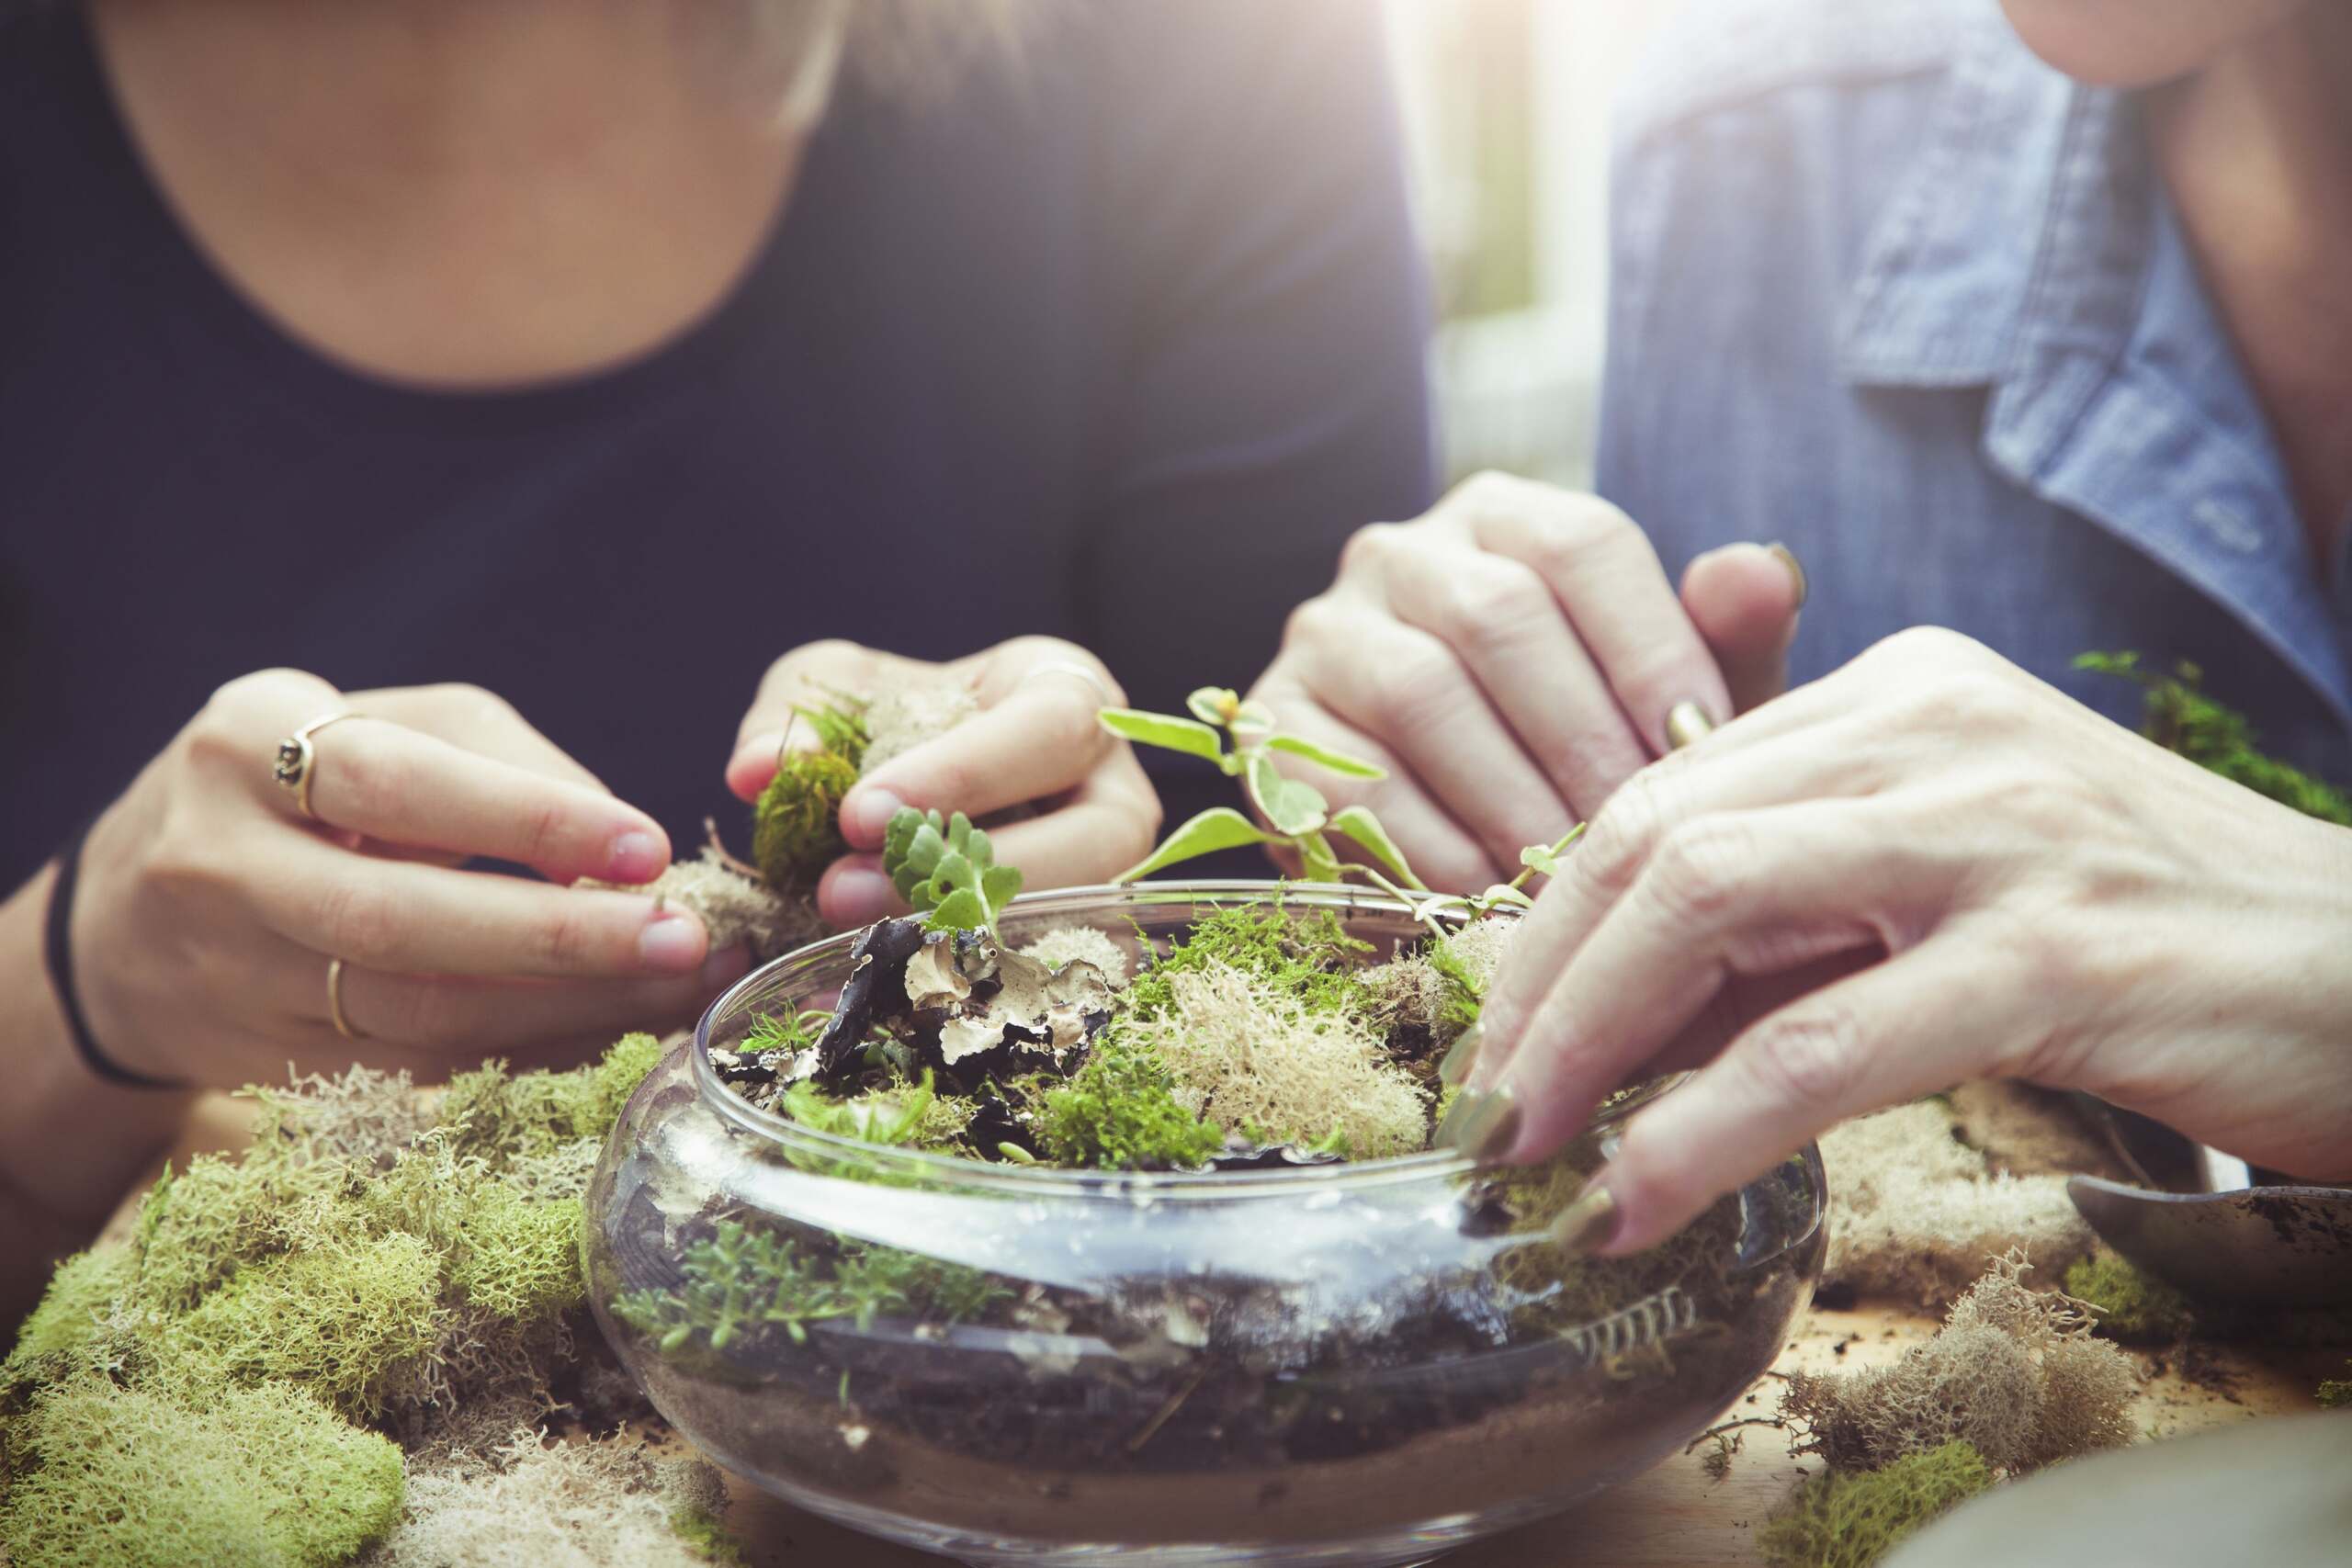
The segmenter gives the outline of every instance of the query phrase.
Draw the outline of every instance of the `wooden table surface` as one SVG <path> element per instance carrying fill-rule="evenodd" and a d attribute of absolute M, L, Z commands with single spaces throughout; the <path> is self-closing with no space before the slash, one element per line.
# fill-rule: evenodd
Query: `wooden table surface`
<path fill-rule="evenodd" d="M 1739 1428 L 1740 1447 L 1722 1481 L 1711 1479 L 1701 1462 L 1712 1441 L 1667 1459 L 1645 1473 L 1566 1514 L 1462 1550 L 1445 1559 L 1448 1568 L 1723 1568 L 1762 1562 L 1751 1545 L 1753 1529 L 1818 1460 L 1790 1458 L 1787 1433 L 1766 1425 Z M 2177 1357 L 2132 1351 L 2147 1374 L 2133 1413 L 2135 1427 L 2160 1439 L 2270 1415 L 2312 1410 L 2318 1382 L 2344 1374 L 2343 1348 L 2286 1348 L 2251 1345 L 2210 1347 L 2189 1376 Z M 1781 1377 L 1795 1370 L 1845 1369 L 1883 1363 L 1932 1335 L 1939 1323 L 1906 1305 L 1864 1302 L 1849 1311 L 1813 1310 L 1799 1320 L 1775 1367 L 1724 1418 L 1775 1416 Z M 937 1568 L 944 1560 L 860 1535 L 797 1510 L 730 1476 L 729 1526 L 754 1568 Z M 191 1151 L 237 1146 L 250 1133 L 250 1107 L 210 1096 L 173 1154 L 182 1164 Z M 116 1225 L 128 1224 L 134 1207 L 127 1201 Z"/>

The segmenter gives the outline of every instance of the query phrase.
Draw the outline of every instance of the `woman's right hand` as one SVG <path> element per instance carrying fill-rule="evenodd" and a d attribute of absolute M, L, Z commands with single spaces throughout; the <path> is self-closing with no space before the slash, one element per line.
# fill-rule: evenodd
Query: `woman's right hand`
<path fill-rule="evenodd" d="M 671 857 L 662 828 L 617 798 L 489 692 L 449 684 L 344 694 L 317 676 L 279 669 L 225 684 L 94 826 L 85 841 L 71 926 L 75 987 L 98 1048 L 121 1067 L 162 1080 L 217 1088 L 280 1080 L 287 1072 L 340 1071 L 356 1058 L 434 1077 L 493 1055 L 555 1062 L 605 1045 L 620 1032 L 682 1021 L 744 965 L 740 953 L 711 955 L 699 921 L 641 893 L 570 889 L 582 875 L 635 886 L 659 875 Z M 323 714 L 354 713 L 315 735 L 308 820 L 271 770 L 279 739 Z M 548 882 L 458 867 L 472 855 L 529 865 Z M 328 965 L 340 959 L 340 1002 L 357 1043 L 338 1034 L 329 1010 Z"/>
<path fill-rule="evenodd" d="M 1279 654 L 1250 694 L 1272 711 L 1282 729 L 1385 766 L 1388 777 L 1364 785 L 1310 773 L 1334 804 L 1370 807 L 1423 879 L 1443 890 L 1475 892 L 1518 874 L 1521 848 L 1551 841 L 1593 814 L 1623 781 L 1670 748 L 1668 715 L 1686 703 L 1716 724 L 1778 694 L 1804 590 L 1801 572 L 1786 550 L 1747 543 L 1726 545 L 1692 560 L 1677 592 L 1643 530 L 1607 502 L 1501 474 L 1466 479 L 1420 520 L 1366 527 L 1351 539 L 1333 586 L 1293 614 Z"/>

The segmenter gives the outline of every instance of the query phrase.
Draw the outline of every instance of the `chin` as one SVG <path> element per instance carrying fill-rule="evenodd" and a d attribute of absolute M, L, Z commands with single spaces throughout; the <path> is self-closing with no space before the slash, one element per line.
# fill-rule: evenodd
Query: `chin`
<path fill-rule="evenodd" d="M 2308 0 L 2001 0 L 2008 20 L 2026 45 L 2053 68 L 2089 85 L 2130 88 L 2150 86 L 2192 73 L 2301 8 Z"/>

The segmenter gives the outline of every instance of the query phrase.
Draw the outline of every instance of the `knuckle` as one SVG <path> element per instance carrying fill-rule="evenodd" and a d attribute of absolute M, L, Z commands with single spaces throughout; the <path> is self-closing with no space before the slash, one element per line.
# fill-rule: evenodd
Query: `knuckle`
<path fill-rule="evenodd" d="M 1654 772 L 1645 770 L 1626 780 L 1608 797 L 1566 863 L 1596 888 L 1612 897 L 1625 891 L 1638 876 L 1664 827 L 1665 814 Z"/>
<path fill-rule="evenodd" d="M 533 952 L 548 973 L 566 974 L 582 971 L 590 966 L 597 952 L 595 934 L 589 920 L 575 909 L 558 908 L 542 916 L 533 927 Z"/>
<path fill-rule="evenodd" d="M 1770 1018 L 1755 1027 L 1747 1055 L 1750 1070 L 1772 1103 L 1793 1105 L 1841 1105 L 1860 1065 L 1860 1025 L 1849 1007 L 1823 1001 L 1804 1011 Z"/>
<path fill-rule="evenodd" d="M 1745 892 L 1755 854 L 1746 829 L 1721 820 L 1703 820 L 1674 828 L 1660 840 L 1645 873 L 1649 892 L 1669 919 L 1678 924 L 1713 924 L 1738 906 Z"/>
<path fill-rule="evenodd" d="M 1348 539 L 1340 553 L 1340 572 L 1342 576 L 1379 571 L 1399 545 L 1404 525 L 1375 523 L 1360 527 Z"/>
<path fill-rule="evenodd" d="M 1335 641 L 1339 626 L 1345 617 L 1328 592 L 1305 600 L 1293 609 L 1286 620 L 1283 638 L 1284 648 L 1322 646 Z"/>
<path fill-rule="evenodd" d="M 1527 630 L 1556 614 L 1549 589 L 1529 570 L 1491 558 L 1493 565 L 1486 570 L 1451 572 L 1439 581 L 1435 613 L 1447 640 L 1456 647 L 1483 658 L 1504 656 L 1520 644 Z"/>
<path fill-rule="evenodd" d="M 382 967 L 395 953 L 401 927 L 400 915 L 393 897 L 364 881 L 345 879 L 330 882 L 319 896 L 312 920 L 333 953 L 349 962 L 370 967 Z"/>
<path fill-rule="evenodd" d="M 1436 720 L 1456 707 L 1464 680 L 1453 656 L 1436 641 L 1415 637 L 1394 660 L 1374 699 L 1379 719 L 1389 735 L 1408 735 Z"/>
<path fill-rule="evenodd" d="M 526 864 L 550 864 L 561 856 L 571 838 L 570 817 L 562 802 L 550 799 L 529 803 L 522 809 L 516 826 L 517 859 Z"/>

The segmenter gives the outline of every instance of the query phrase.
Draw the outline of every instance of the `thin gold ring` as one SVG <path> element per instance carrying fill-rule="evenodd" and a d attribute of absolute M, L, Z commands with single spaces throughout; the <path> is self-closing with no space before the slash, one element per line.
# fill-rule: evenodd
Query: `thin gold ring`
<path fill-rule="evenodd" d="M 317 756 L 313 739 L 317 733 L 338 720 L 365 716 L 350 711 L 338 711 L 316 717 L 277 743 L 271 774 L 277 783 L 293 794 L 298 809 L 306 819 L 319 820 L 311 804 L 311 777 Z"/>
<path fill-rule="evenodd" d="M 343 961 L 339 958 L 329 960 L 326 986 L 331 1021 L 335 1031 L 347 1041 L 357 1043 L 368 1038 L 351 1025 L 345 1011 L 342 996 Z"/>

